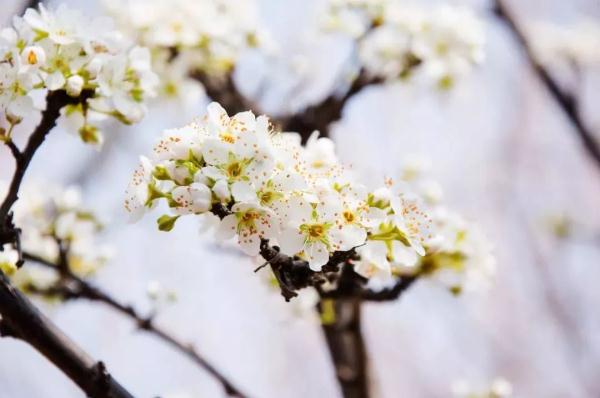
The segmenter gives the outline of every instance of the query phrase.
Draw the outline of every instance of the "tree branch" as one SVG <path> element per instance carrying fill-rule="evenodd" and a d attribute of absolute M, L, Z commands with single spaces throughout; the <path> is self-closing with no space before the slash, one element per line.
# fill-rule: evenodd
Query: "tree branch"
<path fill-rule="evenodd" d="M 42 113 L 41 121 L 29 138 L 25 148 L 15 159 L 16 166 L 8 192 L 4 200 L 0 206 L 0 220 L 5 220 L 11 208 L 18 199 L 18 193 L 26 171 L 33 157 L 39 148 L 43 143 L 47 135 L 56 124 L 56 122 L 60 115 L 60 111 L 64 106 L 82 101 L 81 97 L 74 98 L 67 95 L 63 89 L 58 91 L 49 92 L 46 99 L 47 107 Z M 10 148 L 16 156 L 15 148 Z"/>
<path fill-rule="evenodd" d="M 318 309 L 323 314 L 329 312 L 333 319 L 329 322 L 323 322 L 322 327 L 340 386 L 344 398 L 368 398 L 370 394 L 368 386 L 368 364 L 363 336 L 361 329 L 361 299 L 343 299 L 339 300 L 323 299 L 319 302 Z"/>
<path fill-rule="evenodd" d="M 532 69 L 546 88 L 548 92 L 562 110 L 573 126 L 586 150 L 595 162 L 598 167 L 600 167 L 600 145 L 591 130 L 587 128 L 579 113 L 578 104 L 574 97 L 560 88 L 559 84 L 552 78 L 550 74 L 536 59 L 523 31 L 519 28 L 513 16 L 502 0 L 495 0 L 494 6 L 496 15 L 505 22 L 512 32 L 521 46 Z"/>
<path fill-rule="evenodd" d="M 104 291 L 72 273 L 68 267 L 64 267 L 46 260 L 38 256 L 24 252 L 23 257 L 27 260 L 54 269 L 61 274 L 67 283 L 61 286 L 53 287 L 47 291 L 33 291 L 33 293 L 42 294 L 57 295 L 66 299 L 85 299 L 103 303 L 113 309 L 134 320 L 138 328 L 154 335 L 170 345 L 181 353 L 185 355 L 219 381 L 228 395 L 242 398 L 246 396 L 211 364 L 200 355 L 193 345 L 182 342 L 167 331 L 154 323 L 153 317 L 144 317 L 132 306 L 121 303 Z"/>
<path fill-rule="evenodd" d="M 340 96 L 331 94 L 319 103 L 308 107 L 300 113 L 289 117 L 280 121 L 282 131 L 288 131 L 297 132 L 301 135 L 303 142 L 307 141 L 313 131 L 318 130 L 322 136 L 327 137 L 329 136 L 331 124 L 341 119 L 343 110 L 347 102 L 355 95 L 366 87 L 372 85 L 382 83 L 381 79 L 368 76 L 363 69 L 344 95 Z"/>
<path fill-rule="evenodd" d="M 0 335 L 17 338 L 29 344 L 42 354 L 53 363 L 81 388 L 91 398 L 133 398 L 133 396 L 110 375 L 102 362 L 97 362 L 79 348 L 48 319 L 38 311 L 36 307 L 21 293 L 11 285 L 5 275 L 0 270 L 0 313 L 2 317 L 0 321 Z"/>

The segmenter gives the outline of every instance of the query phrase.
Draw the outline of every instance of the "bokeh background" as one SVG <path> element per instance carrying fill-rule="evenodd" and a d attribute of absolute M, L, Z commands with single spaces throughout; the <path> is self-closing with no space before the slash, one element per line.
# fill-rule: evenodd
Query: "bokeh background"
<path fill-rule="evenodd" d="M 368 175 L 393 175 L 408 155 L 419 154 L 431 158 L 432 172 L 444 187 L 448 204 L 479 223 L 495 246 L 499 270 L 491 290 L 454 298 L 437 284 L 421 280 L 397 302 L 365 306 L 364 329 L 376 397 L 446 397 L 456 379 L 485 384 L 499 375 L 511 381 L 517 397 L 600 397 L 600 171 L 589 158 L 576 134 L 530 70 L 514 38 L 482 0 L 470 2 L 486 19 L 487 61 L 453 91 L 442 95 L 404 84 L 370 87 L 350 102 L 333 133 L 342 159 Z M 155 104 L 143 123 L 129 128 L 116 126 L 108 132 L 102 153 L 82 144 L 77 137 L 55 130 L 35 160 L 27 180 L 81 185 L 88 205 L 110 221 L 103 240 L 115 246 L 115 259 L 101 270 L 94 281 L 114 294 L 149 311 L 146 287 L 153 279 L 178 292 L 178 302 L 161 309 L 156 320 L 189 341 L 252 397 L 336 397 L 340 395 L 320 328 L 311 315 L 297 316 L 253 271 L 253 261 L 230 250 L 220 250 L 209 236 L 201 236 L 194 220 L 182 220 L 169 235 L 157 231 L 152 216 L 131 226 L 122 207 L 123 192 L 139 155 L 148 152 L 163 128 L 182 125 L 203 112 L 203 103 L 185 106 L 176 102 Z M 137 331 L 131 322 L 99 304 L 74 302 L 42 308 L 61 328 L 92 355 L 105 361 L 112 373 L 138 397 L 186 393 L 190 397 L 222 397 L 221 386 L 187 360 L 147 334 Z M 236 80 L 247 93 L 254 96 L 258 81 L 264 82 L 260 103 L 265 111 L 276 115 L 285 106 L 299 106 L 326 96 L 349 48 L 336 40 L 315 40 L 305 34 L 315 29 L 317 0 L 261 0 L 261 16 L 284 51 L 307 62 L 311 73 L 299 92 L 286 65 L 268 63 L 253 55 L 244 60 Z M 83 396 L 70 381 L 30 347 L 10 339 L 0 340 L 0 398 Z M 582 15 L 600 19 L 600 3 L 596 0 L 507 0 L 523 25 L 541 20 L 567 24 Z M 581 69 L 580 91 L 586 122 L 600 134 L 600 69 Z M 556 217 L 570 220 L 571 235 L 559 239 L 548 222 Z M 0 147 L 0 178 L 10 177 L 13 162 L 6 148 Z M 0 16 L 4 24 L 21 5 L 15 0 L 1 0 Z M 102 10 L 95 0 L 66 1 L 94 13 Z M 557 71 L 557 77 L 568 84 L 572 77 Z"/>

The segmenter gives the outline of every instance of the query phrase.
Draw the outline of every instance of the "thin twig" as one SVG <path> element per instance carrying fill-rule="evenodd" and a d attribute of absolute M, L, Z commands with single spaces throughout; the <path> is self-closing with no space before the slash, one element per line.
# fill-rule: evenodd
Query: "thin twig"
<path fill-rule="evenodd" d="M 192 345 L 182 342 L 166 330 L 155 324 L 152 316 L 146 317 L 140 314 L 133 306 L 124 304 L 120 302 L 109 294 L 74 274 L 68 267 L 62 267 L 38 256 L 25 252 L 23 255 L 24 259 L 56 270 L 71 284 L 45 293 L 60 295 L 67 299 L 75 299 L 80 298 L 103 303 L 113 309 L 134 320 L 138 328 L 155 335 L 188 357 L 220 382 L 228 395 L 243 398 L 245 395 L 237 388 L 229 380 L 204 358 L 200 354 Z M 43 294 L 45 292 L 41 291 L 37 293 Z"/>
<path fill-rule="evenodd" d="M 542 64 L 537 61 L 523 31 L 519 28 L 514 18 L 502 0 L 495 0 L 495 12 L 498 17 L 502 19 L 514 34 L 524 51 L 528 61 L 532 69 L 546 88 L 548 92 L 565 114 L 579 136 L 583 145 L 598 167 L 600 167 L 600 145 L 591 130 L 586 126 L 579 113 L 578 104 L 574 97 L 562 89 Z"/>
<path fill-rule="evenodd" d="M 18 193 L 26 171 L 32 159 L 39 148 L 43 143 L 47 135 L 56 124 L 56 122 L 60 115 L 60 111 L 64 106 L 81 101 L 80 97 L 76 98 L 68 96 L 65 91 L 61 90 L 48 93 L 47 98 L 47 108 L 42 113 L 41 121 L 29 138 L 26 146 L 15 159 L 16 166 L 8 192 L 4 200 L 0 206 L 0 220 L 5 220 L 11 208 L 18 199 Z"/>

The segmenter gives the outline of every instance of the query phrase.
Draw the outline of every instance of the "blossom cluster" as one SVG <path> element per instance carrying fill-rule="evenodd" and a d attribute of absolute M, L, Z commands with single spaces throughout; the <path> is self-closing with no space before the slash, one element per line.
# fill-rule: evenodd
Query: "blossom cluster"
<path fill-rule="evenodd" d="M 460 380 L 453 383 L 452 390 L 452 395 L 456 398 L 508 398 L 513 396 L 513 388 L 510 382 L 503 378 L 497 378 L 492 381 L 490 385 L 484 388 L 479 388 L 475 387 L 470 383 L 465 380 Z"/>
<path fill-rule="evenodd" d="M 189 75 L 204 74 L 210 77 L 222 78 L 233 69 L 243 51 L 249 48 L 261 46 L 265 43 L 265 35 L 258 24 L 255 0 L 236 1 L 232 0 L 198 1 L 192 0 L 176 0 L 167 2 L 162 0 L 104 0 L 105 6 L 118 22 L 122 30 L 139 43 L 150 48 L 153 60 L 153 67 L 161 77 L 162 95 L 179 97 L 184 96 L 189 97 L 201 90 L 199 83 Z"/>
<path fill-rule="evenodd" d="M 230 118 L 220 104 L 212 102 L 205 117 L 185 127 L 166 131 L 154 149 L 151 158 L 142 157 L 126 193 L 125 206 L 135 220 L 159 202 L 164 202 L 169 212 L 157 219 L 160 230 L 171 230 L 179 217 L 192 214 L 200 215 L 204 223 L 215 226 L 217 236 L 222 239 L 236 238 L 241 249 L 250 256 L 257 256 L 261 251 L 261 242 L 277 246 L 282 253 L 305 260 L 313 271 L 320 271 L 334 253 L 355 250 L 362 259 L 356 261 L 357 271 L 368 277 L 379 273 L 371 272 L 375 267 L 390 275 L 396 266 L 413 267 L 433 252 L 434 242 L 444 242 L 423 195 L 403 184 L 386 181 L 377 189 L 370 190 L 360 183 L 351 168 L 343 166 L 336 157 L 334 143 L 329 138 L 319 138 L 316 132 L 303 147 L 297 134 L 275 132 L 265 116 L 255 117 L 252 112 L 241 112 Z"/>
<path fill-rule="evenodd" d="M 43 109 L 46 105 L 35 100 L 47 93 L 63 90 L 76 101 L 62 109 L 67 122 L 87 142 L 98 144 L 101 140 L 98 122 L 111 116 L 127 124 L 139 121 L 144 116 L 146 99 L 154 94 L 158 77 L 150 70 L 150 55 L 148 50 L 140 47 L 132 47 L 112 26 L 111 21 L 101 18 L 89 18 L 77 11 L 63 5 L 52 11 L 40 4 L 39 9 L 28 8 L 23 17 L 14 17 L 13 26 L 0 31 L 0 116 L 2 116 L 0 136 L 5 139 L 9 137 L 13 127 L 37 109 Z"/>
<path fill-rule="evenodd" d="M 24 252 L 57 265 L 64 255 L 70 271 L 79 276 L 84 277 L 91 275 L 111 257 L 111 248 L 97 242 L 97 234 L 102 230 L 102 225 L 94 214 L 82 206 L 81 194 L 77 188 L 71 187 L 63 190 L 55 187 L 44 187 L 40 185 L 25 185 L 14 209 L 14 221 L 16 226 L 21 229 L 21 245 Z M 52 270 L 26 266 L 17 271 L 16 267 L 12 267 L 14 283 L 18 286 L 39 286 L 51 284 L 58 276 Z M 19 254 L 12 250 L 5 253 L 15 266 Z"/>
<path fill-rule="evenodd" d="M 359 64 L 370 76 L 386 80 L 405 79 L 413 76 L 428 82 L 433 82 L 442 88 L 450 88 L 456 79 L 466 74 L 476 65 L 482 62 L 484 57 L 484 35 L 482 22 L 467 8 L 444 5 L 427 7 L 405 4 L 392 0 L 329 0 L 324 26 L 326 30 L 345 33 L 356 41 Z"/>
<path fill-rule="evenodd" d="M 532 24 L 530 31 L 532 38 L 533 49 L 537 57 L 542 63 L 551 65 L 556 63 L 556 61 L 563 61 L 580 67 L 585 66 L 596 66 L 600 64 L 600 22 L 592 19 L 582 19 L 570 25 L 560 25 L 543 22 Z"/>
<path fill-rule="evenodd" d="M 382 203 L 387 203 L 399 184 L 404 191 L 419 196 L 424 210 L 432 220 L 432 227 L 435 231 L 435 237 L 425 242 L 423 255 L 417 256 L 414 252 L 408 251 L 398 242 L 378 241 L 377 234 L 373 233 L 365 245 L 357 249 L 361 259 L 355 263 L 357 272 L 370 279 L 369 283 L 374 287 L 385 287 L 394 284 L 394 276 L 403 275 L 416 275 L 430 277 L 445 286 L 456 295 L 464 290 L 470 291 L 488 287 L 491 278 L 495 272 L 496 264 L 491 245 L 480 229 L 459 214 L 447 208 L 443 202 L 443 192 L 441 186 L 429 176 L 430 164 L 424 159 L 417 156 L 407 159 L 395 182 L 389 181 L 388 186 L 377 193 Z M 377 232 L 384 235 L 389 232 L 385 225 L 380 225 Z"/>

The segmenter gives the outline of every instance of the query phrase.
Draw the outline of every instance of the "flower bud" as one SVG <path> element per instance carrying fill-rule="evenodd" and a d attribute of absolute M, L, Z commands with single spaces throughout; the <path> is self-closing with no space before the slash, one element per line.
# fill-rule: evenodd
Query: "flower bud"
<path fill-rule="evenodd" d="M 73 75 L 67 79 L 66 86 L 66 91 L 68 95 L 72 97 L 76 97 L 80 95 L 84 85 L 84 81 L 82 77 L 78 75 Z"/>

